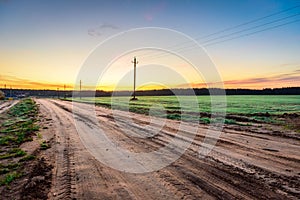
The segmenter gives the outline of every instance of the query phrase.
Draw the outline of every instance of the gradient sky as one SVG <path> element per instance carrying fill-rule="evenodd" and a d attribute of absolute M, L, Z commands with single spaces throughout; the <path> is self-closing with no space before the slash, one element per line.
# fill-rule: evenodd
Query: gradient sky
<path fill-rule="evenodd" d="M 250 1 L 226 0 L 212 1 L 194 0 L 134 1 L 129 0 L 119 1 L 97 1 L 61 0 L 41 1 L 29 0 L 25 1 L 9 0 L 0 0 L 0 87 L 24 88 L 51 89 L 62 88 L 65 83 L 69 89 L 74 86 L 78 72 L 82 64 L 92 50 L 101 42 L 113 35 L 133 28 L 150 27 L 159 27 L 173 29 L 196 39 L 256 19 L 299 5 L 300 1 L 278 0 L 254 0 Z M 300 86 L 300 21 L 259 33 L 211 45 L 204 45 L 213 42 L 217 42 L 227 39 L 226 35 L 256 26 L 260 26 L 252 30 L 240 33 L 239 35 L 294 21 L 300 19 L 300 6 L 286 12 L 271 16 L 255 22 L 210 37 L 197 40 L 205 49 L 218 69 L 226 88 L 267 88 Z M 111 70 L 103 80 L 99 82 L 98 89 L 112 90 L 118 81 L 120 89 L 131 89 L 132 66 L 131 61 L 133 53 L 115 62 L 115 71 Z M 165 68 L 154 65 L 143 73 L 140 67 L 140 77 L 147 75 L 147 79 L 150 83 L 152 79 L 156 82 L 161 83 L 167 87 L 186 87 L 174 73 L 174 78 Z M 204 88 L 205 84 L 201 78 L 192 76 L 192 71 L 183 70 L 192 86 Z M 155 59 L 157 63 L 169 61 L 166 65 L 176 68 L 187 64 L 171 57 Z M 142 87 L 142 82 L 138 82 L 140 88 L 161 88 L 162 86 L 147 85 Z M 143 58 L 138 56 L 154 52 L 140 51 L 137 56 L 140 62 L 143 62 Z M 148 70 L 160 71 L 160 76 Z M 265 25 L 261 25 L 275 20 L 279 21 Z M 207 41 L 216 37 L 221 37 L 220 39 Z M 127 66 L 123 68 L 119 66 Z M 164 79 L 167 75 L 168 79 Z"/>

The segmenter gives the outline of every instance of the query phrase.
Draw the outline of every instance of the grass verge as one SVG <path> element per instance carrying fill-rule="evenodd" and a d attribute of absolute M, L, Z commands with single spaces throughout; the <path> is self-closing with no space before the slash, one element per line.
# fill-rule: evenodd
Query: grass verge
<path fill-rule="evenodd" d="M 14 180 L 22 176 L 24 173 L 23 171 L 27 161 L 35 159 L 34 155 L 27 155 L 26 152 L 19 148 L 21 144 L 27 141 L 31 141 L 32 137 L 39 128 L 40 127 L 36 125 L 38 109 L 36 103 L 31 99 L 24 99 L 14 106 L 6 113 L 2 113 L 0 117 L 1 122 L 0 131 L 0 185 L 8 185 Z"/>

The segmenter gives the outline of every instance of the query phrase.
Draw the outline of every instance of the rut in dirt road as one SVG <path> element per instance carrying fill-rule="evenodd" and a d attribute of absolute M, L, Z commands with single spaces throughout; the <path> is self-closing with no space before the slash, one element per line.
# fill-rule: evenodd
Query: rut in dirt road
<path fill-rule="evenodd" d="M 52 182 L 52 190 L 51 197 L 55 199 L 70 199 L 71 197 L 72 175 L 73 177 L 71 165 L 72 150 L 70 147 L 70 136 L 76 130 L 68 128 L 70 127 L 63 123 L 64 119 L 62 118 L 63 112 L 59 110 L 54 110 L 52 107 L 44 106 L 44 104 L 41 104 L 40 109 L 41 112 L 47 113 L 48 118 L 54 121 L 59 123 L 54 123 L 53 131 L 55 131 L 55 156 L 54 174 L 54 178 Z"/>
<path fill-rule="evenodd" d="M 198 158 L 198 150 L 205 136 L 207 126 L 199 125 L 197 135 L 191 142 L 190 148 L 177 160 L 168 166 L 157 171 L 143 174 L 126 173 L 110 168 L 94 158 L 100 155 L 91 155 L 90 150 L 95 143 L 92 136 L 84 139 L 85 147 L 80 138 L 81 131 L 77 132 L 72 111 L 72 103 L 56 100 L 36 99 L 41 106 L 40 111 L 53 119 L 53 127 L 49 127 L 49 131 L 54 131 L 56 135 L 56 143 L 54 147 L 57 151 L 51 193 L 48 198 L 59 199 L 77 198 L 82 199 L 236 199 L 282 199 L 286 198 L 295 199 L 300 198 L 300 164 L 300 141 L 276 136 L 234 130 L 226 128 L 213 151 L 204 159 Z M 90 109 L 90 105 L 84 104 L 75 117 L 85 125 L 83 131 L 90 134 L 93 129 L 102 129 L 110 140 L 114 142 L 118 148 L 126 149 L 131 152 L 151 152 L 166 146 L 174 136 L 180 124 L 176 121 L 168 120 L 159 134 L 154 133 L 156 124 L 153 129 L 146 126 L 149 122 L 148 116 L 131 114 L 135 124 L 127 120 L 128 114 L 122 111 L 118 112 L 118 118 L 121 125 L 134 133 L 141 134 L 148 134 L 152 137 L 135 137 L 124 133 L 114 119 L 112 110 L 96 107 L 97 123 L 85 110 Z M 190 127 L 196 125 L 184 122 L 183 131 L 186 136 L 180 139 L 189 141 Z M 276 147 L 277 151 L 266 151 L 267 148 L 271 149 Z M 148 128 L 143 130 L 142 126 Z"/>
<path fill-rule="evenodd" d="M 9 100 L 11 101 L 2 102 L 0 105 L 0 114 L 4 112 L 12 107 L 18 103 L 18 100 Z"/>

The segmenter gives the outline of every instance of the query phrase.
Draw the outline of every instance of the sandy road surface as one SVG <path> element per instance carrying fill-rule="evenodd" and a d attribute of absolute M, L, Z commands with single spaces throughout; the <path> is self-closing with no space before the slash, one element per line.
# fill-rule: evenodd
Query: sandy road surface
<path fill-rule="evenodd" d="M 46 131 L 51 132 L 55 135 L 55 145 L 52 146 L 55 151 L 52 186 L 51 191 L 48 196 L 52 199 L 184 199 L 300 199 L 300 140 L 286 137 L 275 136 L 271 134 L 265 134 L 266 130 L 246 131 L 237 131 L 231 128 L 225 128 L 215 148 L 207 157 L 200 159 L 198 155 L 198 149 L 205 135 L 207 126 L 199 125 L 198 132 L 190 147 L 177 161 L 162 169 L 151 173 L 137 174 L 121 172 L 107 166 L 95 159 L 84 146 L 76 129 L 74 122 L 72 110 L 72 103 L 57 100 L 35 99 L 40 106 L 40 113 L 46 118 L 44 126 L 48 126 Z M 102 128 L 110 139 L 117 143 L 120 147 L 135 152 L 150 152 L 166 145 L 174 135 L 179 127 L 177 121 L 168 121 L 161 132 L 153 137 L 143 138 L 134 137 L 124 134 L 117 125 L 109 109 L 97 107 L 96 112 L 100 126 L 94 123 L 85 113 L 89 105 L 83 105 L 82 111 L 75 116 L 87 124 L 87 129 Z M 127 113 L 120 112 L 119 118 L 124 118 L 124 126 L 134 132 L 141 132 L 141 126 L 135 126 L 126 122 Z M 136 125 L 147 125 L 149 120 L 147 116 L 132 114 Z M 152 129 L 146 129 L 144 133 L 151 133 Z M 186 123 L 184 127 L 194 126 L 195 125 Z M 96 141 L 91 141 L 85 140 L 92 144 Z M 188 127 L 185 131 L 189 133 Z"/>
<path fill-rule="evenodd" d="M 0 103 L 0 114 L 7 110 L 13 106 L 18 102 L 17 100 L 13 100 L 11 101 L 7 101 Z"/>

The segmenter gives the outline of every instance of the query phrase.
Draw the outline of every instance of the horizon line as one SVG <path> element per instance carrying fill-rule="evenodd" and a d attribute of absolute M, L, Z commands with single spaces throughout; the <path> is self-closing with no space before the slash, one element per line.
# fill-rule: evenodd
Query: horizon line
<path fill-rule="evenodd" d="M 288 87 L 281 87 L 267 88 L 269 87 L 259 89 L 255 88 L 219 88 L 215 87 L 207 88 L 209 87 L 204 87 L 198 88 L 200 87 L 190 88 L 166 88 L 154 89 L 136 90 L 137 91 L 152 91 L 171 90 L 187 90 L 194 89 L 192 90 L 199 89 L 205 89 L 209 90 L 209 89 L 228 90 L 257 90 L 255 91 L 262 90 L 267 90 L 282 89 L 299 88 L 300 90 L 300 86 L 292 86 Z M 56 91 L 60 92 L 69 91 L 77 91 L 79 92 L 80 90 L 69 89 L 63 90 L 65 89 L 57 89 L 59 90 L 51 89 L 35 89 L 17 88 L 0 88 L 0 90 L 19 90 L 38 91 Z M 134 90 L 100 90 L 102 89 L 90 90 L 82 89 L 81 92 L 86 91 L 84 92 L 93 91 L 112 92 L 130 92 Z"/>

